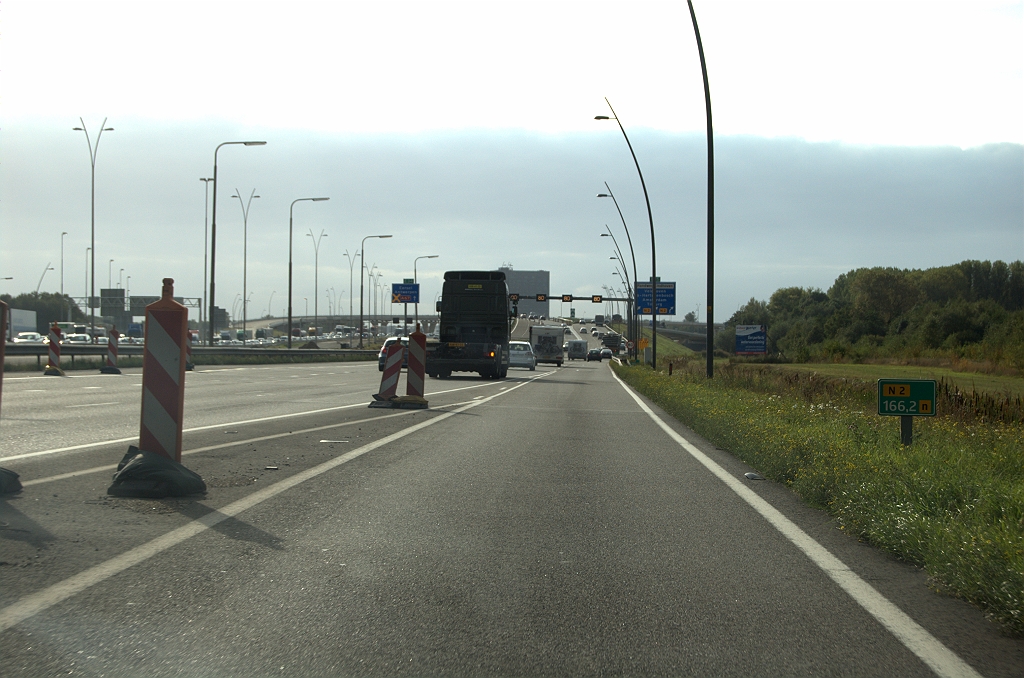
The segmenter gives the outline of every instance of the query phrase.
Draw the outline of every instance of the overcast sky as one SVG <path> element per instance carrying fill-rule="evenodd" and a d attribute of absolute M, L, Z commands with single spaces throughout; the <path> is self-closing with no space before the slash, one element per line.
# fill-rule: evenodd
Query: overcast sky
<path fill-rule="evenodd" d="M 359 267 L 350 286 L 348 259 L 366 235 L 388 233 L 393 239 L 367 241 L 366 259 L 390 284 L 411 276 L 415 257 L 440 254 L 417 265 L 424 300 L 434 300 L 444 270 L 500 266 L 550 270 L 553 293 L 594 294 L 617 284 L 609 239 L 599 237 L 608 223 L 629 259 L 623 226 L 611 201 L 594 197 L 610 183 L 630 228 L 640 278 L 650 276 L 651 240 L 643 194 L 627 147 L 614 121 L 598 122 L 608 96 L 630 136 L 649 188 L 661 278 L 678 282 L 677 314 L 705 307 L 706 157 L 703 90 L 696 46 L 685 2 L 250 3 L 3 1 L 0 10 L 0 272 L 0 293 L 34 291 L 48 263 L 40 291 L 59 291 L 64 230 L 64 290 L 83 297 L 89 241 L 90 157 L 79 115 L 93 138 L 106 117 L 96 165 L 96 287 L 120 281 L 135 294 L 157 295 L 162 277 L 174 277 L 177 295 L 203 298 L 204 184 L 198 178 L 212 176 L 214 148 L 223 141 L 265 139 L 266 147 L 224 146 L 218 164 L 216 302 L 229 309 L 242 292 L 242 210 L 231 194 L 256 192 L 248 222 L 249 317 L 286 308 L 289 204 L 296 198 L 330 195 L 331 201 L 295 205 L 294 302 L 297 314 L 314 308 L 314 248 L 307 231 L 328 234 L 320 243 L 318 293 L 322 315 L 332 295 L 347 309 L 351 286 L 358 310 Z M 724 320 L 751 296 L 765 298 L 782 285 L 828 287 L 838 274 L 860 266 L 931 267 L 973 259 L 1024 259 L 1024 22 L 1021 2 L 711 2 L 695 2 L 708 64 L 716 135 L 716 320 Z M 579 315 L 595 312 L 580 301 Z"/>

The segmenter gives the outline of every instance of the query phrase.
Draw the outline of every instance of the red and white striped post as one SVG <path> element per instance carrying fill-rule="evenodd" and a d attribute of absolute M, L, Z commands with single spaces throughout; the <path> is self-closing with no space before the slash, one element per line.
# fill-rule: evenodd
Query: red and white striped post
<path fill-rule="evenodd" d="M 373 395 L 374 401 L 386 401 L 396 396 L 399 377 L 401 370 L 404 347 L 400 341 L 395 341 L 388 349 L 385 360 L 380 389 L 379 393 Z"/>
<path fill-rule="evenodd" d="M 162 455 L 180 463 L 181 459 L 188 310 L 173 299 L 173 279 L 164 278 L 161 299 L 146 306 L 145 341 L 143 368 L 142 401 L 139 449 Z"/>
<path fill-rule="evenodd" d="M 54 376 L 64 376 L 64 372 L 60 369 L 60 342 L 62 338 L 62 334 L 58 325 L 54 322 L 49 331 L 49 341 L 48 362 L 43 375 Z"/>
<path fill-rule="evenodd" d="M 409 335 L 409 350 L 407 376 L 407 396 L 423 398 L 424 394 L 426 347 L 426 335 L 420 332 L 417 324 L 417 330 Z"/>
<path fill-rule="evenodd" d="M 104 374 L 122 374 L 120 370 L 117 366 L 118 354 L 118 342 L 120 334 L 114 326 L 108 336 L 108 341 L 106 359 L 106 364 L 100 368 L 100 372 Z"/>

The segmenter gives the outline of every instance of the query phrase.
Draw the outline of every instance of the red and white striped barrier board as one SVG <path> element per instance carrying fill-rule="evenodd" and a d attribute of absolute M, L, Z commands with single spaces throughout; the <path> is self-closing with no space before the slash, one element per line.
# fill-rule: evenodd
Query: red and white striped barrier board
<path fill-rule="evenodd" d="M 417 330 L 409 335 L 409 348 L 407 378 L 407 396 L 415 396 L 420 398 L 424 396 L 426 347 L 426 335 L 421 332 Z"/>
<path fill-rule="evenodd" d="M 5 350 L 7 334 L 9 308 L 6 303 L 0 300 L 0 401 L 2 401 L 3 367 L 5 359 Z"/>
<path fill-rule="evenodd" d="M 396 341 L 388 348 L 379 393 L 372 395 L 376 401 L 383 401 L 388 400 L 396 396 L 399 377 L 401 370 L 404 348 L 400 341 Z"/>
<path fill-rule="evenodd" d="M 43 375 L 56 376 L 64 376 L 64 372 L 60 369 L 60 342 L 62 338 L 62 334 L 60 329 L 55 322 L 50 328 L 49 333 L 49 349 L 48 362 Z"/>
<path fill-rule="evenodd" d="M 173 299 L 173 279 L 164 278 L 161 299 L 146 306 L 145 341 L 143 368 L 142 401 L 139 449 L 165 456 L 179 463 L 181 458 L 188 310 Z"/>
<path fill-rule="evenodd" d="M 100 368 L 100 372 L 106 374 L 121 374 L 121 370 L 117 367 L 118 353 L 118 342 L 120 335 L 115 325 L 108 336 L 108 340 L 106 360 L 106 364 Z"/>

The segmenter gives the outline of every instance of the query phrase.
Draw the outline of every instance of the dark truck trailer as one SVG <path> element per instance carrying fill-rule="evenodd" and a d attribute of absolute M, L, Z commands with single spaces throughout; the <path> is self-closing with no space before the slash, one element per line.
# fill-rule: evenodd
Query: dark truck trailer
<path fill-rule="evenodd" d="M 429 342 L 426 359 L 426 373 L 435 378 L 447 378 L 454 372 L 476 372 L 485 378 L 503 378 L 507 376 L 509 361 L 509 342 L 514 311 L 510 306 L 508 289 L 504 271 L 449 271 L 445 273 L 441 299 L 437 304 L 440 331 L 438 343 Z"/>

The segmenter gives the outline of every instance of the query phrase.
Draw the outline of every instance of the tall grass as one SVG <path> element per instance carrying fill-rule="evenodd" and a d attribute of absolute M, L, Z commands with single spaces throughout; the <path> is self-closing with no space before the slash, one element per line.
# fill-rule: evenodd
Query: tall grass
<path fill-rule="evenodd" d="M 936 410 L 946 415 L 916 420 L 913 446 L 900 445 L 898 418 L 876 415 L 874 384 L 761 369 L 721 369 L 708 381 L 698 365 L 682 365 L 671 376 L 642 367 L 615 367 L 620 376 L 694 431 L 741 458 L 768 478 L 788 485 L 809 503 L 834 514 L 841 528 L 925 569 L 939 588 L 975 603 L 1012 632 L 1024 635 L 1024 429 L 1019 418 L 975 407 L 976 399 L 962 398 L 949 389 Z"/>

